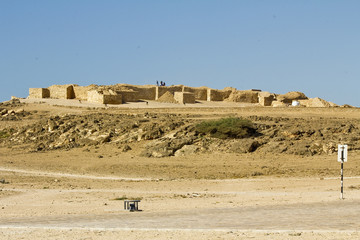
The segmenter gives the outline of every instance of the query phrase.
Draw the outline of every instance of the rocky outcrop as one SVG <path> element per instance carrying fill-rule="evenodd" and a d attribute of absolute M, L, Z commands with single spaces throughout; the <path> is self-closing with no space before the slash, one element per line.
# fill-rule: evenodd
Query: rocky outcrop
<path fill-rule="evenodd" d="M 304 93 L 295 91 L 293 91 L 285 94 L 279 95 L 276 98 L 277 101 L 282 102 L 287 104 L 291 104 L 293 100 L 303 100 L 308 99 Z"/>

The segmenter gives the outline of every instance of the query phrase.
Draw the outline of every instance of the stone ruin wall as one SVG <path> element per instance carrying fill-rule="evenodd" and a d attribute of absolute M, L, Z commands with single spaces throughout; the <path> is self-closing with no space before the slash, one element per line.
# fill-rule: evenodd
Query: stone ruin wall
<path fill-rule="evenodd" d="M 232 90 L 230 94 L 224 101 L 233 102 L 254 103 L 259 103 L 259 91 L 247 90 Z"/>
<path fill-rule="evenodd" d="M 258 96 L 259 102 L 260 105 L 265 106 L 271 106 L 273 101 L 274 101 L 276 96 L 274 95 L 276 94 L 272 94 L 268 92 L 259 92 Z"/>
<path fill-rule="evenodd" d="M 199 87 L 199 88 L 183 86 L 182 92 L 188 92 L 193 93 L 196 100 L 205 101 L 207 101 L 207 89 L 209 88 L 203 87 Z"/>
<path fill-rule="evenodd" d="M 87 101 L 97 103 L 104 104 L 104 99 L 103 97 L 104 95 L 96 90 L 91 90 L 87 92 Z"/>
<path fill-rule="evenodd" d="M 50 98 L 50 93 L 49 89 L 45 88 L 29 88 L 29 98 Z"/>
<path fill-rule="evenodd" d="M 116 95 L 103 95 L 103 103 L 106 104 L 122 104 L 123 102 L 123 96 L 118 94 Z"/>
<path fill-rule="evenodd" d="M 75 97 L 75 95 L 73 85 L 53 85 L 49 87 L 48 88 L 50 92 L 50 98 L 59 99 L 74 99 Z"/>
<path fill-rule="evenodd" d="M 186 104 L 184 103 L 194 104 L 195 102 L 195 94 L 190 92 L 175 92 L 174 95 L 174 99 L 179 103 L 181 103 Z"/>
<path fill-rule="evenodd" d="M 88 98 L 88 91 L 90 91 L 96 89 L 96 85 L 83 86 L 73 85 L 74 92 L 75 98 L 75 99 L 82 100 L 86 101 Z"/>
<path fill-rule="evenodd" d="M 189 87 L 181 85 L 171 86 L 162 86 L 146 85 L 142 86 L 125 84 L 119 84 L 108 86 L 101 86 L 93 85 L 85 86 L 69 85 L 53 85 L 47 88 L 29 88 L 29 98 L 34 98 L 75 99 L 104 104 L 120 104 L 126 102 L 136 102 L 140 100 L 157 100 L 167 92 L 171 93 L 175 99 L 175 93 L 178 102 L 192 103 L 197 100 L 202 101 L 224 101 L 250 103 L 257 103 L 262 106 L 283 107 L 291 105 L 292 101 L 299 101 L 301 106 L 308 107 L 333 107 L 338 105 L 318 98 L 309 99 L 302 92 L 290 92 L 280 95 L 267 92 L 263 92 L 259 90 L 238 90 L 234 88 L 225 88 L 222 90 L 213 89 L 205 87 Z M 184 93 L 186 94 L 176 94 L 176 92 Z M 192 93 L 188 96 L 186 93 Z"/>
<path fill-rule="evenodd" d="M 156 96 L 156 86 L 144 86 L 142 87 L 130 85 L 129 86 L 128 88 L 136 92 L 137 92 L 137 100 L 141 100 L 139 99 L 146 100 L 155 100 Z"/>
<path fill-rule="evenodd" d="M 140 100 L 138 96 L 138 92 L 132 91 L 116 91 L 117 94 L 122 96 L 122 101 L 125 102 L 136 102 Z"/>
<path fill-rule="evenodd" d="M 211 89 L 207 89 L 207 101 L 223 101 L 231 95 L 232 90 L 223 90 Z"/>
<path fill-rule="evenodd" d="M 108 92 L 106 90 L 106 92 L 99 90 L 91 90 L 87 92 L 87 101 L 90 102 L 98 103 L 103 104 L 123 104 L 122 95 L 117 94 Z"/>
<path fill-rule="evenodd" d="M 163 95 L 167 92 L 170 92 L 173 96 L 175 92 L 182 92 L 183 87 L 182 85 L 178 85 L 176 86 L 168 86 L 170 87 L 164 86 L 158 86 L 156 87 L 156 91 L 155 100 L 157 100 Z"/>

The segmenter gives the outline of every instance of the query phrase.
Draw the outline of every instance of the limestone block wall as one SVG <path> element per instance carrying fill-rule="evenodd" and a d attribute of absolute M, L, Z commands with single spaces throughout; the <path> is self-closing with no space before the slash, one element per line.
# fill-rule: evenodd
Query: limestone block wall
<path fill-rule="evenodd" d="M 116 91 L 117 94 L 122 96 L 122 102 L 135 102 L 139 101 L 138 94 L 138 92 L 134 91 Z"/>
<path fill-rule="evenodd" d="M 182 92 L 183 87 L 182 85 L 179 85 L 175 86 L 168 86 L 170 87 L 162 86 L 156 86 L 156 93 L 155 100 L 158 100 L 161 96 L 167 92 L 169 92 L 174 95 L 175 92 Z"/>
<path fill-rule="evenodd" d="M 127 100 L 131 101 L 135 101 L 134 100 L 138 101 L 139 99 L 150 100 L 155 100 L 156 90 L 156 86 L 152 85 L 146 85 L 140 86 L 136 85 L 124 84 L 115 84 L 117 85 L 109 86 L 107 87 L 119 93 L 120 93 L 124 91 L 126 95 L 126 92 L 137 92 L 137 96 L 136 99 L 133 97 L 129 97 L 132 98 Z"/>
<path fill-rule="evenodd" d="M 79 86 L 75 85 L 73 86 L 74 92 L 74 98 L 81 100 L 85 100 L 86 101 L 88 97 L 88 91 L 97 89 L 96 88 L 96 85 L 84 86 Z"/>
<path fill-rule="evenodd" d="M 103 94 L 96 90 L 91 90 L 87 92 L 87 100 L 88 102 L 99 103 L 104 104 L 104 101 Z"/>
<path fill-rule="evenodd" d="M 154 86 L 155 87 L 143 88 L 137 88 L 138 96 L 139 99 L 150 100 L 155 100 L 156 94 L 156 87 Z"/>
<path fill-rule="evenodd" d="M 45 88 L 29 88 L 29 98 L 48 98 L 50 97 L 50 93 L 49 89 Z"/>
<path fill-rule="evenodd" d="M 246 90 L 232 90 L 228 98 L 224 100 L 231 102 L 235 102 L 252 103 L 258 103 L 259 101 L 258 95 L 259 93 L 258 91 Z"/>
<path fill-rule="evenodd" d="M 122 95 L 120 95 L 112 91 L 90 90 L 87 94 L 87 101 L 90 102 L 104 104 L 122 104 Z"/>
<path fill-rule="evenodd" d="M 262 106 L 271 106 L 273 101 L 274 101 L 275 97 L 275 95 L 268 92 L 259 92 L 258 96 L 259 104 Z"/>
<path fill-rule="evenodd" d="M 194 93 L 186 92 L 175 92 L 174 95 L 174 99 L 179 103 L 191 103 L 191 104 L 195 103 L 195 95 Z"/>
<path fill-rule="evenodd" d="M 137 99 L 150 100 L 155 100 L 156 94 L 156 86 L 147 86 L 141 87 L 133 86 L 129 86 L 129 90 L 130 89 L 136 92 L 137 92 Z"/>
<path fill-rule="evenodd" d="M 194 94 L 195 98 L 195 100 L 198 100 L 207 101 L 207 89 L 209 89 L 205 87 L 201 87 L 197 88 L 184 86 L 182 91 L 185 92 L 189 92 Z"/>
<path fill-rule="evenodd" d="M 211 89 L 207 89 L 207 101 L 223 101 L 227 98 L 228 98 L 231 93 L 231 90 L 221 90 Z"/>
<path fill-rule="evenodd" d="M 53 85 L 48 88 L 50 92 L 50 98 L 61 99 L 71 99 L 75 98 L 75 95 L 73 85 Z"/>
<path fill-rule="evenodd" d="M 103 103 L 106 104 L 122 104 L 122 95 L 118 94 L 114 95 L 103 95 Z"/>

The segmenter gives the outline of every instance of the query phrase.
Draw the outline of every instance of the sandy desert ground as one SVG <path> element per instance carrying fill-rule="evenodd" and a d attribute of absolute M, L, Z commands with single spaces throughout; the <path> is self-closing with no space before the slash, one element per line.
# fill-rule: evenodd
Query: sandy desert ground
<path fill-rule="evenodd" d="M 33 152 L 32 143 L 10 144 L 5 136 L 2 140 L 0 151 L 0 239 L 232 239 L 360 239 L 360 186 L 359 151 L 356 147 L 349 152 L 348 161 L 345 165 L 344 199 L 340 200 L 340 165 L 337 161 L 337 153 L 308 155 L 257 151 L 246 153 L 219 151 L 207 151 L 181 156 L 170 156 L 159 158 L 147 157 L 139 155 L 147 141 L 130 142 L 131 151 L 123 151 L 122 145 L 107 143 Z M 97 106 L 78 106 L 79 102 L 51 102 L 14 104 L 3 107 L 31 113 L 31 118 L 26 117 L 15 120 L 0 120 L 1 129 L 25 127 L 53 115 L 69 114 L 82 116 L 88 114 L 140 114 L 147 113 L 184 115 L 188 118 L 204 119 L 228 116 L 257 116 L 293 119 L 306 119 L 315 124 L 320 121 L 328 121 L 330 125 L 352 122 L 354 129 L 359 129 L 360 111 L 356 108 L 271 108 L 228 103 L 218 103 L 192 106 L 151 102 L 147 105 L 143 103 L 126 104 L 121 107 Z M 123 210 L 123 199 L 141 199 L 139 212 L 131 212 Z M 360 140 L 352 137 L 355 142 Z"/>

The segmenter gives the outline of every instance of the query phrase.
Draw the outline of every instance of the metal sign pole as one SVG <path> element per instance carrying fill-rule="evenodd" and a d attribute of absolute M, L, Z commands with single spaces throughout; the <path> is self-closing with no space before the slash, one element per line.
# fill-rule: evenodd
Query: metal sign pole
<path fill-rule="evenodd" d="M 341 162 L 341 194 L 340 199 L 344 199 L 343 196 L 343 162 Z"/>
<path fill-rule="evenodd" d="M 347 154 L 348 146 L 346 145 L 340 145 L 339 143 L 338 148 L 338 162 L 342 163 L 341 164 L 341 188 L 340 199 L 344 200 L 343 193 L 343 163 L 346 162 L 347 162 Z"/>

